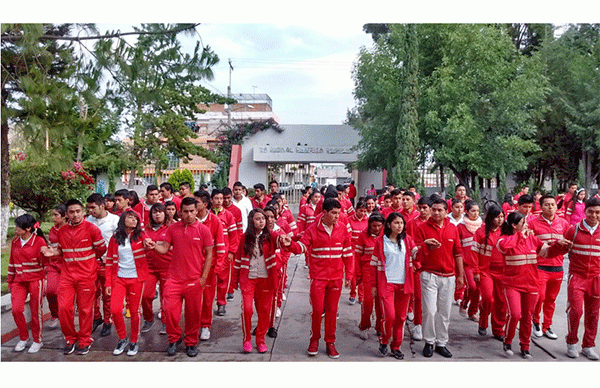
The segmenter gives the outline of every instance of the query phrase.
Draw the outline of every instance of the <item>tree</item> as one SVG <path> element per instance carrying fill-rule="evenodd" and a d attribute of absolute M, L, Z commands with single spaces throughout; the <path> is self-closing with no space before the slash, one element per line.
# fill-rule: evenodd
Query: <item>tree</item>
<path fill-rule="evenodd" d="M 195 186 L 193 175 L 189 169 L 185 168 L 186 169 L 180 169 L 173 171 L 168 180 L 168 181 L 174 188 L 178 189 L 182 183 L 187 182 L 191 185 L 190 186 L 191 192 L 194 192 Z"/>

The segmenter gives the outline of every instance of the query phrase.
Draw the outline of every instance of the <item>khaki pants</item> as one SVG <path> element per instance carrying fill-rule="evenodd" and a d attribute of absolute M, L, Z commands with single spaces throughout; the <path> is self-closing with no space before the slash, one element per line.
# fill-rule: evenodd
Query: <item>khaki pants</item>
<path fill-rule="evenodd" d="M 423 338 L 425 342 L 439 346 L 446 346 L 448 339 L 448 330 L 450 318 L 450 313 L 455 287 L 455 276 L 447 277 L 443 277 L 424 271 L 420 274 L 421 286 L 421 294 L 423 321 L 422 325 L 423 329 Z"/>

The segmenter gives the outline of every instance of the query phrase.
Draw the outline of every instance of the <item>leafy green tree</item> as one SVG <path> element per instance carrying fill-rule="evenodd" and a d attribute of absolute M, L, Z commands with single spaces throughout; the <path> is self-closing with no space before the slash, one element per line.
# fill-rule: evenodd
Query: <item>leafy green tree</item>
<path fill-rule="evenodd" d="M 184 169 L 180 169 L 173 171 L 168 180 L 168 181 L 174 188 L 179 189 L 180 185 L 185 182 L 190 183 L 191 191 L 194 192 L 195 186 L 193 175 L 189 169 L 185 168 Z"/>

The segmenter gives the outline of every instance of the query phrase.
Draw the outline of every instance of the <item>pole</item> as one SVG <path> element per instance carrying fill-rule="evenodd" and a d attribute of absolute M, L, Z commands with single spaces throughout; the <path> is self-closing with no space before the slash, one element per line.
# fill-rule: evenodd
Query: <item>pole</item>
<path fill-rule="evenodd" d="M 233 68 L 231 59 L 229 59 L 229 83 L 227 91 L 227 97 L 229 98 L 233 97 L 231 95 L 231 75 Z M 227 112 L 228 128 L 232 127 L 231 126 L 231 107 L 229 103 L 228 104 Z"/>

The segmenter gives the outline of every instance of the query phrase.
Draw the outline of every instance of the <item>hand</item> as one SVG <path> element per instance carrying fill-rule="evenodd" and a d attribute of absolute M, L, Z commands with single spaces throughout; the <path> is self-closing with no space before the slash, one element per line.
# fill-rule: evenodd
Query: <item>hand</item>
<path fill-rule="evenodd" d="M 350 286 L 351 282 L 350 279 L 345 279 L 344 284 L 345 288 L 350 288 Z"/>
<path fill-rule="evenodd" d="M 149 238 L 145 238 L 147 239 L 144 239 L 143 244 L 144 248 L 148 250 L 153 250 L 155 245 L 154 241 Z"/>
<path fill-rule="evenodd" d="M 464 276 L 457 276 L 456 278 L 456 282 L 455 287 L 460 289 L 461 288 L 464 286 Z"/>
<path fill-rule="evenodd" d="M 111 296 L 111 287 L 106 287 L 105 289 L 105 293 L 107 296 Z"/>
<path fill-rule="evenodd" d="M 290 236 L 286 235 L 282 235 L 281 237 L 280 235 L 280 241 L 282 245 L 287 247 L 291 245 L 292 240 Z"/>
<path fill-rule="evenodd" d="M 569 240 L 563 238 L 563 239 L 557 241 L 558 244 L 563 247 L 567 249 L 571 249 L 573 245 L 573 242 Z"/>
<path fill-rule="evenodd" d="M 425 240 L 424 239 L 424 243 L 428 246 L 429 249 L 436 249 L 441 247 L 441 243 L 434 238 L 430 238 Z"/>
<path fill-rule="evenodd" d="M 40 249 L 41 252 L 44 256 L 49 257 L 54 256 L 58 254 L 58 250 L 55 248 L 45 246 Z"/>

